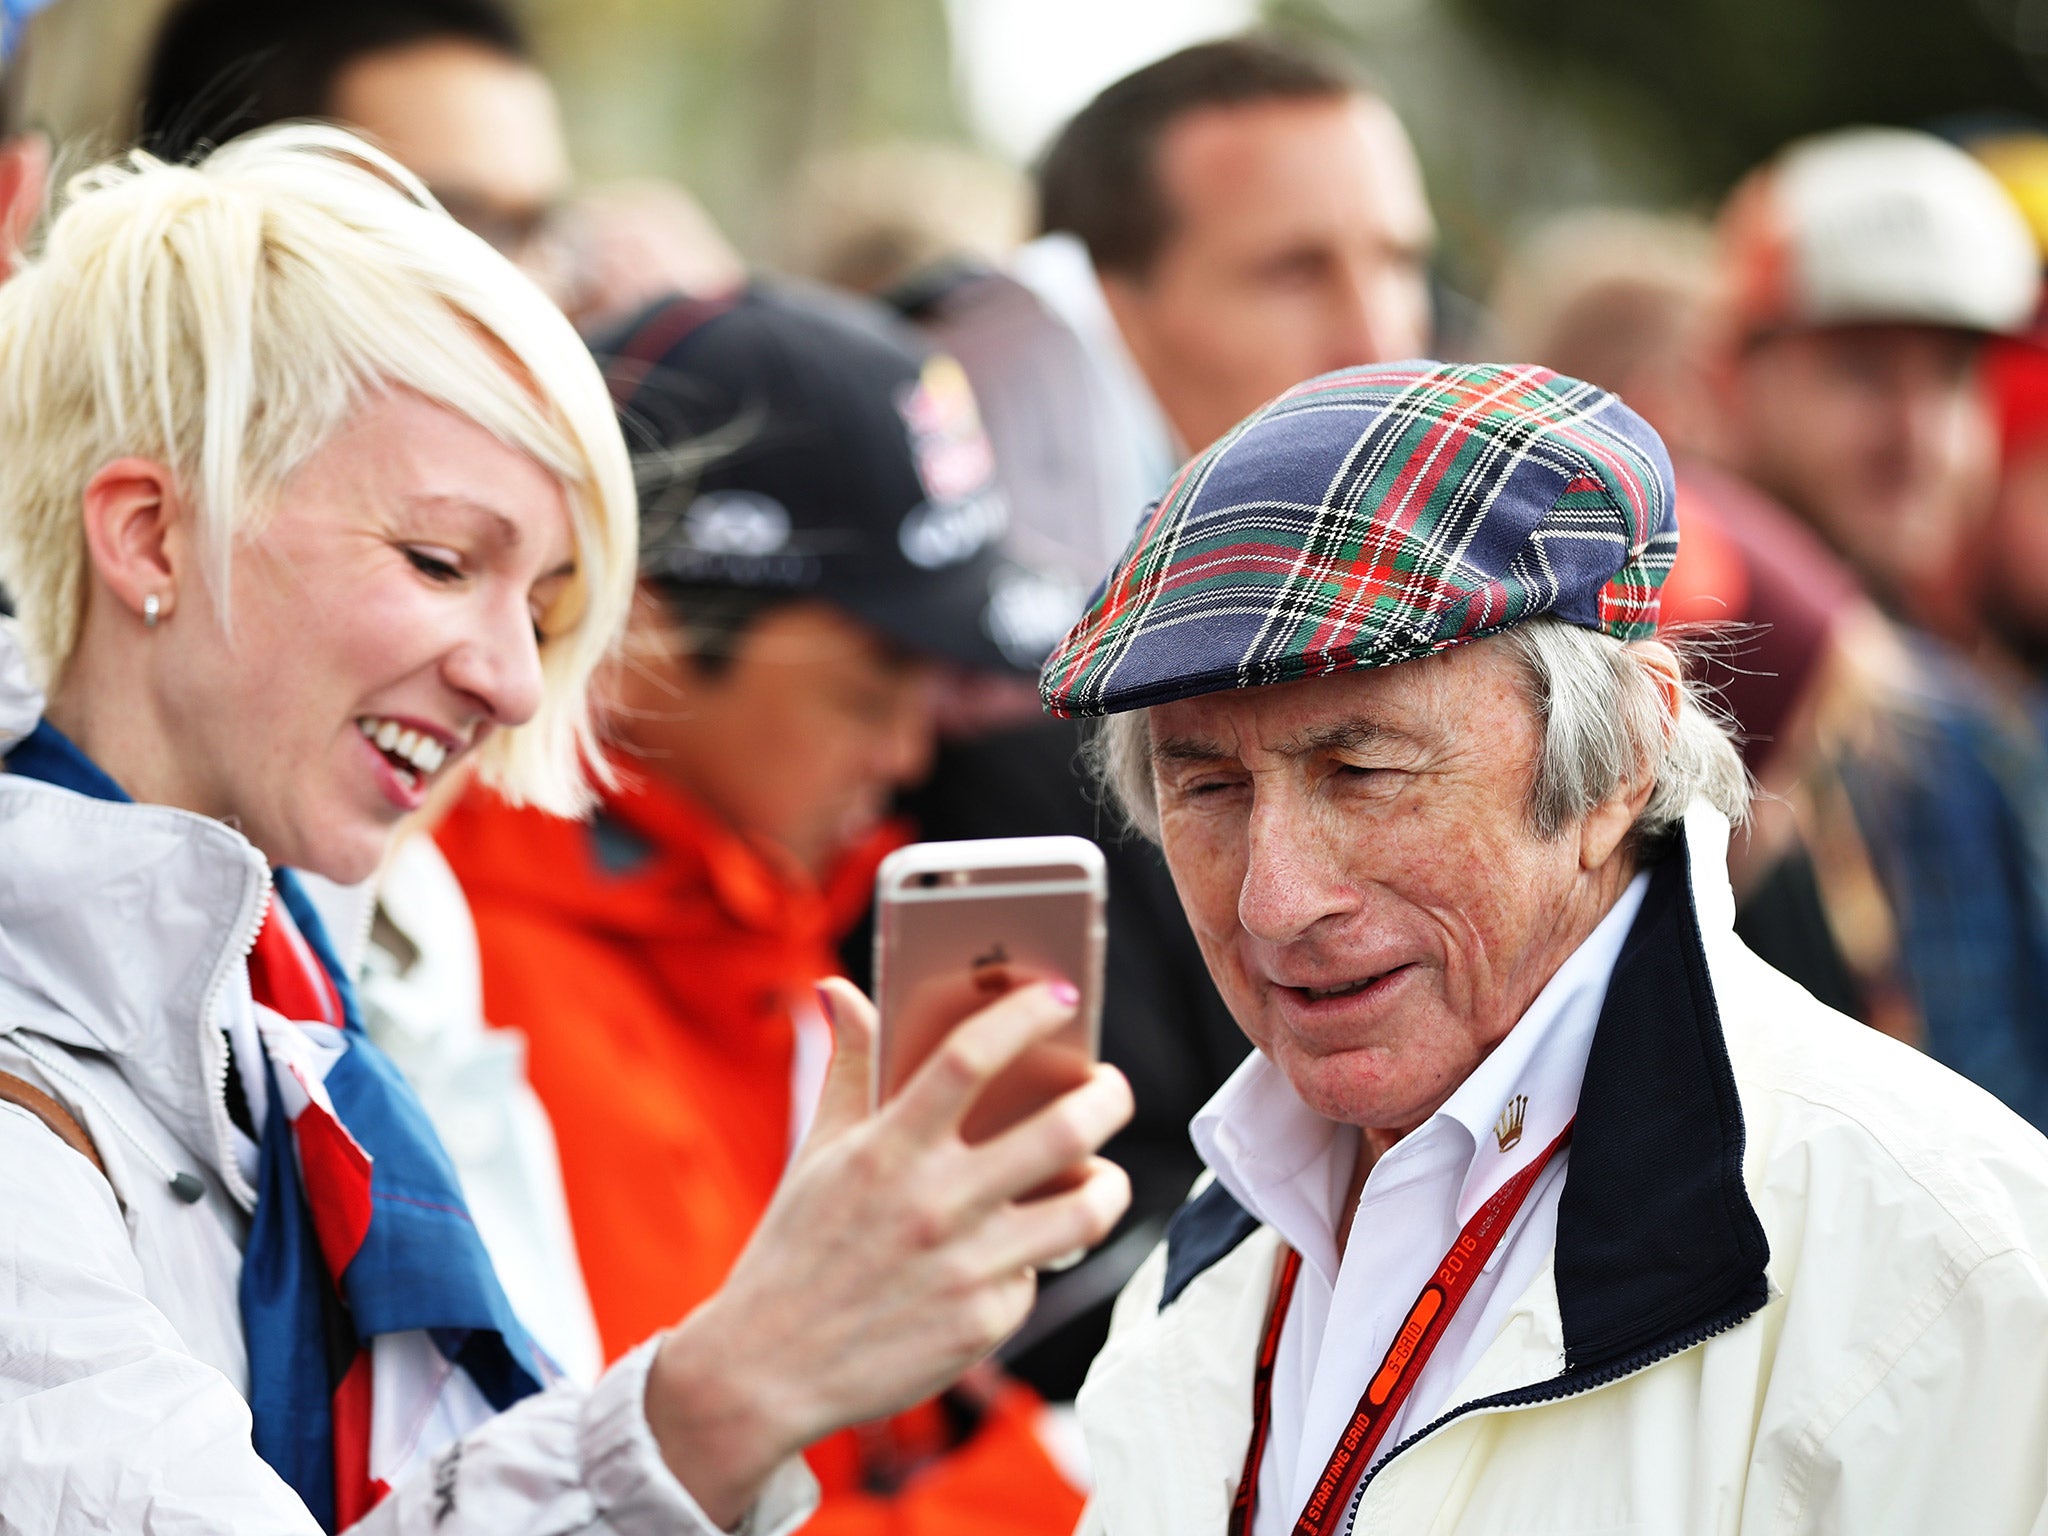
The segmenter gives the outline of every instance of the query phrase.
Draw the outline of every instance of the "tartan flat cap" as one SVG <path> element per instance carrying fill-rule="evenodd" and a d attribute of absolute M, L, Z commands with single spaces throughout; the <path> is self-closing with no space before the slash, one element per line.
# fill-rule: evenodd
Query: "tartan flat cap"
<path fill-rule="evenodd" d="M 1183 469 L 1041 672 L 1041 700 L 1057 716 L 1103 715 L 1196 695 L 1411 661 L 1545 614 L 1628 641 L 1655 633 L 1659 591 L 1678 549 L 1672 467 L 1657 433 L 1613 394 L 1539 367 L 1419 361 L 1347 369 L 1303 383 L 1254 413 Z"/>

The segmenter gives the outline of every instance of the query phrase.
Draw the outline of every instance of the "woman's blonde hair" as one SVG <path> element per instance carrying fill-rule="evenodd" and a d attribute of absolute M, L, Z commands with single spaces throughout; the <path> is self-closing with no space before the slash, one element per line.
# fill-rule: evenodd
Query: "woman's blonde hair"
<path fill-rule="evenodd" d="M 493 735 L 480 754 L 483 776 L 511 799 L 570 815 L 588 804 L 588 776 L 603 776 L 586 691 L 592 673 L 624 626 L 636 573 L 637 513 L 629 459 L 599 370 L 567 320 L 524 274 L 441 211 L 418 180 L 380 152 L 338 128 L 293 124 L 240 137 L 192 165 L 171 165 L 139 151 L 74 177 L 38 251 L 0 292 L 0 577 L 17 601 L 30 654 L 45 683 L 60 678 L 79 635 L 88 580 L 81 493 L 99 467 L 126 455 L 165 463 L 194 509 L 208 588 L 223 606 L 234 545 L 258 532 L 284 483 L 376 389 L 410 389 L 475 422 L 558 477 L 570 509 L 578 575 L 546 618 L 541 709 L 526 726 Z"/>

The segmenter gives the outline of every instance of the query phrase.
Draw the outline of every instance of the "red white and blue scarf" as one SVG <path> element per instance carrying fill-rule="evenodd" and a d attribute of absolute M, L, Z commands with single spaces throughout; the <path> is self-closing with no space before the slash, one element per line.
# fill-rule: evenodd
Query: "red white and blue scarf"
<path fill-rule="evenodd" d="M 239 1302 L 249 1359 L 254 1446 L 330 1532 L 345 1530 L 373 1508 L 397 1470 L 555 1379 L 558 1373 L 512 1313 L 461 1195 L 456 1174 L 409 1085 L 363 1031 L 353 989 L 293 873 L 282 868 L 248 963 L 263 1049 L 267 1108 L 258 1132 L 257 1198 L 240 1275 Z M 6 756 L 6 770 L 108 801 L 130 798 L 61 733 L 44 721 Z"/>

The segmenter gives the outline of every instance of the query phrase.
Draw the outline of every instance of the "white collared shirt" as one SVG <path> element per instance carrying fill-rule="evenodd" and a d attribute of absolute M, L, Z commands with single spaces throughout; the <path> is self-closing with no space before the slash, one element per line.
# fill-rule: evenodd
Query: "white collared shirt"
<path fill-rule="evenodd" d="M 1358 1129 L 1324 1119 L 1303 1104 L 1284 1075 L 1255 1051 L 1194 1119 L 1191 1133 L 1202 1159 L 1240 1204 L 1301 1254 L 1302 1264 L 1273 1367 L 1270 1442 L 1260 1470 L 1253 1536 L 1283 1536 L 1291 1529 L 1397 1329 L 1465 1223 L 1514 1175 L 1539 1157 L 1574 1115 L 1594 1032 L 1611 975 L 1648 885 L 1644 872 L 1563 964 L 1516 1025 L 1434 1115 L 1384 1154 L 1365 1179 L 1341 1265 L 1334 1234 L 1359 1147 Z M 1513 1224 L 1452 1321 L 1380 1445 L 1381 1454 L 1433 1421 L 1494 1339 L 1514 1302 L 1537 1276 L 1550 1254 L 1569 1151 L 1564 1149 L 1538 1179 Z M 1502 1136 L 1513 1127 L 1506 1107 L 1521 1099 L 1520 1137 Z"/>

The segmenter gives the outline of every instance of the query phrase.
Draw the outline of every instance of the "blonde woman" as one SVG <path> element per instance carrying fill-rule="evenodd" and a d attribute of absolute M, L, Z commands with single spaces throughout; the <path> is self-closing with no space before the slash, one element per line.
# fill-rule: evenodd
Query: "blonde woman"
<path fill-rule="evenodd" d="M 406 172 L 338 130 L 295 127 L 248 136 L 192 167 L 134 157 L 79 179 L 39 253 L 0 294 L 0 576 L 20 603 L 20 631 L 0 635 L 0 1140 L 0 1528 L 231 1531 L 788 1531 L 814 1499 L 795 1452 L 818 1435 L 928 1396 L 1024 1316 L 1036 1263 L 1100 1239 L 1124 1204 L 1122 1176 L 1089 1155 L 1128 1113 L 1128 1089 L 1108 1070 L 1004 1139 L 968 1149 L 956 1127 L 977 1086 L 1072 1002 L 1061 988 L 1035 987 L 988 1010 L 882 1115 L 863 1113 L 870 1011 L 843 985 L 830 996 L 840 1044 L 817 1128 L 722 1291 L 583 1391 L 559 1382 L 509 1310 L 418 1105 L 360 1031 L 348 982 L 291 870 L 356 882 L 375 871 L 394 826 L 465 759 L 509 797 L 570 814 L 586 799 L 587 681 L 622 625 L 633 583 L 635 519 L 628 467 L 600 378 L 566 322 L 506 263 L 440 213 Z M 1069 1194 L 1019 1201 L 1074 1163 L 1087 1170 Z"/>

